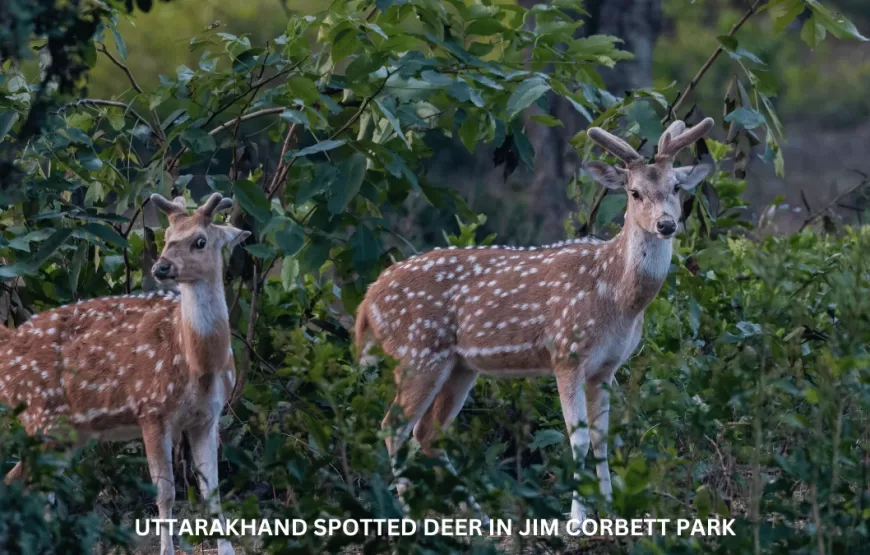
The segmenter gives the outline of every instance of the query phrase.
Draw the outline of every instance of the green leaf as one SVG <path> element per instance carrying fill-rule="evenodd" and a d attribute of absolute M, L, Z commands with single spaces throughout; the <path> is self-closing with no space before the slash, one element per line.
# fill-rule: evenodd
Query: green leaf
<path fill-rule="evenodd" d="M 463 145 L 467 148 L 469 152 L 474 152 L 477 140 L 479 125 L 479 116 L 475 113 L 471 113 L 466 116 L 459 129 L 459 136 Z"/>
<path fill-rule="evenodd" d="M 787 0 L 786 4 L 778 6 L 780 10 L 781 15 L 775 19 L 773 29 L 775 34 L 779 34 L 785 30 L 794 20 L 796 18 L 805 11 L 806 7 L 803 0 Z"/>
<path fill-rule="evenodd" d="M 814 13 L 814 17 L 820 25 L 832 34 L 839 39 L 854 39 L 867 42 L 868 38 L 859 33 L 854 24 L 840 13 L 836 13 L 820 3 L 816 0 L 807 0 L 807 3 Z"/>
<path fill-rule="evenodd" d="M 121 35 L 114 24 L 110 24 L 110 29 L 115 43 L 116 49 L 121 60 L 126 61 L 127 57 L 127 50 L 126 45 Z"/>
<path fill-rule="evenodd" d="M 78 247 L 73 257 L 68 276 L 68 285 L 71 293 L 75 294 L 77 290 L 81 271 L 86 260 L 89 247 L 87 242 L 82 241 L 78 245 Z"/>
<path fill-rule="evenodd" d="M 310 106 L 314 105 L 320 99 L 320 93 L 315 83 L 310 79 L 299 76 L 291 78 L 288 82 L 288 87 L 290 91 Z"/>
<path fill-rule="evenodd" d="M 492 18 L 483 18 L 472 21 L 466 28 L 466 35 L 487 36 L 495 35 L 506 31 L 505 27 L 498 21 Z"/>
<path fill-rule="evenodd" d="M 300 157 L 322 152 L 325 152 L 336 148 L 346 143 L 345 139 L 341 139 L 337 140 L 325 140 L 297 151 L 289 151 L 285 156 L 285 160 L 289 160 L 295 157 Z"/>
<path fill-rule="evenodd" d="M 76 154 L 76 158 L 83 167 L 90 171 L 96 171 L 102 168 L 103 163 L 94 151 L 87 149 L 79 149 Z"/>
<path fill-rule="evenodd" d="M 733 122 L 743 126 L 747 129 L 752 129 L 764 124 L 765 120 L 764 116 L 760 113 L 752 109 L 744 107 L 740 107 L 723 118 L 727 122 Z"/>
<path fill-rule="evenodd" d="M 548 114 L 539 114 L 530 117 L 530 119 L 545 126 L 550 127 L 562 127 L 565 125 L 560 120 Z"/>
<path fill-rule="evenodd" d="M 428 83 L 438 86 L 448 86 L 454 83 L 454 78 L 436 71 L 427 69 L 421 72 L 421 78 Z"/>
<path fill-rule="evenodd" d="M 318 271 L 328 258 L 331 246 L 329 239 L 318 237 L 314 237 L 302 250 L 297 257 L 300 272 L 306 274 L 312 273 Z"/>
<path fill-rule="evenodd" d="M 214 138 L 201 128 L 188 127 L 180 134 L 179 138 L 182 144 L 192 151 L 199 154 L 211 153 L 216 150 L 217 146 Z"/>
<path fill-rule="evenodd" d="M 72 235 L 74 230 L 69 228 L 63 228 L 55 231 L 47 240 L 42 243 L 37 251 L 28 262 L 29 267 L 34 271 L 44 264 L 69 238 Z"/>
<path fill-rule="evenodd" d="M 663 132 L 662 122 L 650 105 L 648 101 L 644 100 L 638 100 L 629 105 L 626 111 L 626 116 L 629 120 L 638 124 L 639 128 L 639 133 L 653 143 L 657 142 Z"/>
<path fill-rule="evenodd" d="M 352 198 L 357 195 L 359 191 L 365 176 L 367 163 L 365 156 L 359 153 L 354 153 L 340 164 L 338 174 L 334 183 L 330 191 L 330 197 L 328 203 L 328 209 L 330 213 L 335 214 L 343 212 Z"/>
<path fill-rule="evenodd" d="M 376 99 L 375 102 L 389 122 L 397 134 L 403 141 L 410 150 L 411 146 L 411 143 L 402 131 L 400 123 L 394 112 L 395 106 L 393 99 L 383 99 L 385 100 Z"/>
<path fill-rule="evenodd" d="M 338 175 L 338 168 L 331 164 L 327 163 L 323 163 L 315 166 L 312 178 L 302 182 L 297 192 L 295 201 L 297 205 L 301 205 L 307 202 L 316 195 L 328 190 Z"/>
<path fill-rule="evenodd" d="M 565 442 L 565 435 L 561 431 L 554 429 L 543 429 L 536 432 L 533 442 L 529 446 L 530 449 L 540 449 Z"/>
<path fill-rule="evenodd" d="M 263 244 L 254 244 L 250 245 L 247 245 L 244 247 L 252 256 L 263 259 L 269 259 L 275 256 L 277 252 L 273 248 Z"/>
<path fill-rule="evenodd" d="M 271 218 L 271 204 L 262 189 L 256 184 L 248 180 L 240 180 L 235 182 L 234 187 L 235 197 L 239 204 L 246 212 L 254 217 L 261 223 L 266 224 Z"/>
<path fill-rule="evenodd" d="M 0 112 L 0 141 L 1 143 L 18 119 L 18 114 L 13 111 L 7 111 L 3 112 Z"/>
<path fill-rule="evenodd" d="M 292 124 L 297 124 L 302 125 L 307 128 L 311 126 L 307 116 L 302 112 L 296 110 L 288 109 L 281 113 L 280 117 L 286 121 Z"/>
<path fill-rule="evenodd" d="M 129 244 L 127 240 L 111 227 L 106 225 L 91 222 L 84 225 L 81 229 L 89 234 L 102 240 L 107 244 L 121 248 L 128 248 Z"/>
<path fill-rule="evenodd" d="M 800 34 L 801 38 L 806 44 L 812 48 L 816 48 L 818 44 L 824 40 L 826 33 L 826 29 L 816 21 L 815 15 L 806 20 L 803 25 Z"/>
<path fill-rule="evenodd" d="M 289 256 L 282 259 L 280 276 L 282 285 L 285 291 L 293 291 L 296 287 L 296 281 L 299 275 L 299 261 L 293 257 Z"/>
<path fill-rule="evenodd" d="M 523 110 L 532 104 L 541 96 L 550 90 L 550 86 L 542 77 L 533 77 L 522 82 L 515 90 L 512 94 L 507 103 L 506 116 L 508 120 L 512 119 Z"/>
<path fill-rule="evenodd" d="M 738 47 L 739 44 L 737 38 L 730 36 L 725 35 L 723 36 L 717 36 L 717 39 L 722 46 L 727 49 L 734 50 Z"/>
<path fill-rule="evenodd" d="M 366 225 L 359 225 L 348 243 L 352 252 L 352 260 L 355 270 L 362 275 L 367 275 L 374 262 L 378 260 L 380 247 L 374 234 Z"/>
<path fill-rule="evenodd" d="M 595 225 L 600 228 L 612 222 L 615 218 L 624 213 L 626 208 L 627 196 L 623 194 L 609 194 L 605 196 L 600 204 Z"/>
<path fill-rule="evenodd" d="M 281 248 L 285 255 L 289 256 L 296 255 L 304 244 L 305 236 L 303 229 L 293 221 L 287 220 L 285 227 L 276 233 L 276 243 Z"/>

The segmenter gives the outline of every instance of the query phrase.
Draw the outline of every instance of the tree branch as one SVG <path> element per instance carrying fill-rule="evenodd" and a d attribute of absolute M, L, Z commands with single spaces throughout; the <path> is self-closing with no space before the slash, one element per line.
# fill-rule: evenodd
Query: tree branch
<path fill-rule="evenodd" d="M 290 143 L 295 134 L 296 129 L 296 125 L 294 122 L 290 127 L 285 138 L 280 155 L 277 168 L 267 192 L 267 196 L 270 200 L 280 185 L 285 179 L 291 165 L 285 163 L 284 158 L 289 148 Z"/>
<path fill-rule="evenodd" d="M 670 120 L 676 119 L 676 111 L 691 93 L 724 49 L 721 43 L 714 51 L 687 86 L 678 96 L 673 103 L 662 120 L 662 124 L 666 123 Z M 731 37 L 741 28 L 752 15 L 756 13 L 760 5 L 767 0 L 755 0 L 737 23 L 732 28 L 726 36 Z"/>
<path fill-rule="evenodd" d="M 128 66 L 116 58 L 109 52 L 104 44 L 98 44 L 98 50 L 105 55 L 118 67 L 126 74 L 132 86 L 137 92 L 139 94 L 144 94 L 143 90 L 139 85 Z M 158 114 L 155 109 L 151 109 L 151 113 L 153 125 L 152 132 L 156 133 L 161 142 L 165 142 L 166 138 L 161 125 Z"/>
<path fill-rule="evenodd" d="M 209 135 L 213 136 L 224 130 L 234 126 L 238 122 L 242 122 L 260 117 L 281 113 L 287 108 L 282 107 L 270 108 L 261 110 L 240 116 L 222 124 L 209 131 Z M 171 171 L 183 154 L 187 151 L 187 147 L 182 147 L 167 163 L 166 170 Z"/>
<path fill-rule="evenodd" d="M 153 134 L 154 130 L 150 123 L 132 107 L 132 103 L 130 104 L 118 101 L 107 100 L 92 98 L 83 98 L 69 104 L 66 106 L 78 106 L 83 105 L 102 106 L 122 108 L 133 115 L 144 124 L 150 128 Z"/>
<path fill-rule="evenodd" d="M 836 197 L 822 209 L 810 215 L 801 226 L 798 231 L 802 231 L 810 224 L 833 207 L 838 204 L 841 200 L 870 183 L 870 176 L 857 170 L 851 170 L 854 171 L 862 176 L 862 180 L 857 184 Z"/>

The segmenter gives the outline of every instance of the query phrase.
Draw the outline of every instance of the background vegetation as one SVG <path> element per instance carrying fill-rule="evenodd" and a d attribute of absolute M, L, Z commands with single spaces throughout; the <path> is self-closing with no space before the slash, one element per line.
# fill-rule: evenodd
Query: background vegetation
<path fill-rule="evenodd" d="M 611 439 L 614 501 L 598 500 L 596 480 L 587 470 L 577 483 L 552 380 L 480 382 L 445 442 L 460 476 L 432 472 L 439 463 L 415 453 L 405 471 L 415 484 L 409 500 L 413 516 L 452 515 L 470 490 L 491 514 L 506 518 L 560 518 L 576 487 L 606 515 L 676 517 L 720 515 L 737 518 L 736 538 L 630 538 L 616 542 L 554 538 L 465 539 L 439 536 L 407 538 L 264 538 L 245 544 L 250 550 L 277 553 L 340 552 L 485 552 L 595 549 L 615 553 L 754 553 L 858 551 L 868 540 L 868 313 L 868 230 L 845 227 L 836 219 L 836 203 L 807 203 L 799 234 L 773 237 L 747 215 L 746 178 L 755 159 L 788 178 L 785 117 L 812 116 L 837 127 L 836 106 L 859 106 L 853 86 L 833 97 L 802 85 L 833 69 L 824 63 L 865 40 L 853 22 L 816 0 L 778 0 L 735 8 L 723 1 L 691 6 L 664 2 L 668 26 L 655 49 L 653 86 L 610 92 L 600 74 L 631 58 L 615 36 L 578 33 L 586 16 L 582 2 L 561 0 L 538 6 L 463 2 L 337 1 L 327 5 L 211 4 L 186 17 L 197 3 L 175 0 L 165 5 L 137 1 L 131 27 L 125 5 L 84 4 L 64 17 L 96 22 L 92 34 L 63 36 L 76 56 L 48 58 L 60 43 L 34 38 L 37 56 L 28 61 L 28 48 L 4 50 L 0 105 L 0 146 L 8 164 L 0 195 L 0 318 L 13 327 L 37 311 L 78 299 L 155 287 L 147 272 L 162 242 L 162 218 L 144 200 L 151 191 L 200 198 L 213 190 L 235 196 L 232 224 L 252 230 L 255 238 L 230 257 L 226 278 L 238 366 L 247 378 L 242 397 L 222 418 L 222 491 L 228 513 L 244 518 L 399 517 L 379 425 L 393 392 L 389 360 L 377 368 L 359 368 L 350 349 L 349 316 L 378 271 L 422 247 L 492 242 L 492 232 L 522 217 L 509 200 L 453 184 L 447 167 L 486 164 L 515 190 L 541 165 L 534 134 L 566 125 L 551 114 L 560 103 L 584 120 L 616 130 L 636 146 L 654 144 L 667 121 L 726 109 L 715 139 L 702 142 L 693 156 L 712 159 L 717 171 L 685 204 L 685 225 L 665 288 L 648 311 L 642 346 L 618 376 Z M 5 469 L 24 456 L 36 476 L 32 487 L 0 486 L 0 541 L 9 552 L 83 552 L 132 544 L 130 520 L 150 512 L 152 495 L 139 444 L 91 446 L 71 458 L 25 436 L 10 415 L 0 442 Z M 626 196 L 605 193 L 581 174 L 556 184 L 571 202 L 556 226 L 568 234 L 610 234 L 617 230 Z M 178 472 L 182 515 L 196 510 L 190 473 Z M 568 137 L 576 158 L 598 157 L 582 131 Z M 55 17 L 38 2 L 22 2 L 21 22 Z M 723 49 L 686 96 L 676 97 L 719 46 Z M 531 216 L 499 242 L 533 237 Z M 781 198 L 755 209 L 776 214 Z M 61 71 L 60 63 L 81 64 L 80 72 Z"/>

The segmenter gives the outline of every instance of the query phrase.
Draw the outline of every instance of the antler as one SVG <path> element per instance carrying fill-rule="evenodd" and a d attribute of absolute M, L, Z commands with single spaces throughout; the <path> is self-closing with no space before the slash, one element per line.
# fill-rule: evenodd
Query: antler
<path fill-rule="evenodd" d="M 197 213 L 211 220 L 217 212 L 229 209 L 233 206 L 233 202 L 231 198 L 225 198 L 218 192 L 212 194 L 206 202 L 201 207 L 197 209 Z"/>
<path fill-rule="evenodd" d="M 587 135 L 597 144 L 624 162 L 628 165 L 644 160 L 640 154 L 624 140 L 598 127 L 594 127 L 587 130 Z"/>
<path fill-rule="evenodd" d="M 159 209 L 169 216 L 182 215 L 187 215 L 186 204 L 186 200 L 180 196 L 171 201 L 159 194 L 156 193 L 151 195 L 150 199 Z"/>
<path fill-rule="evenodd" d="M 679 120 L 672 123 L 660 138 L 656 160 L 661 161 L 671 159 L 677 155 L 682 149 L 692 144 L 709 133 L 714 125 L 714 120 L 709 116 L 693 127 L 686 129 L 685 123 Z"/>

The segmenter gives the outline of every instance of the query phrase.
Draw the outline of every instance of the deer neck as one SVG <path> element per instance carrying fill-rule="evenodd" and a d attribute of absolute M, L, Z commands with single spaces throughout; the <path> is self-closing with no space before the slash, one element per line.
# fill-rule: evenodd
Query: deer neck
<path fill-rule="evenodd" d="M 621 232 L 614 240 L 617 245 L 617 252 L 621 252 L 623 259 L 623 271 L 617 287 L 620 299 L 629 312 L 640 313 L 649 305 L 658 293 L 667 275 L 673 251 L 673 240 L 660 238 L 654 234 L 648 232 L 635 223 L 628 213 L 626 223 Z"/>
<path fill-rule="evenodd" d="M 230 335 L 228 313 L 222 279 L 218 278 L 179 285 L 181 293 L 180 323 L 181 346 L 190 371 L 195 375 L 201 376 L 226 370 L 228 352 L 230 347 Z"/>

